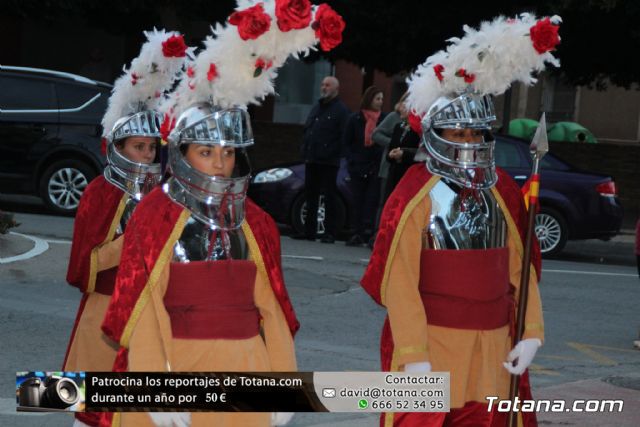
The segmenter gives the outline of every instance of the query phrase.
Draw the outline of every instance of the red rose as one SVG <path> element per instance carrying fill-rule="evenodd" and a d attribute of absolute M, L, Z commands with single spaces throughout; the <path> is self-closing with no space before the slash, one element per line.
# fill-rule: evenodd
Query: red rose
<path fill-rule="evenodd" d="M 442 74 L 445 69 L 443 65 L 440 64 L 436 64 L 433 68 L 435 74 L 439 81 L 443 81 L 443 74 Z"/>
<path fill-rule="evenodd" d="M 456 71 L 455 75 L 458 77 L 462 77 L 466 83 L 472 83 L 475 79 L 475 75 L 473 74 L 468 74 L 465 69 L 461 68 Z"/>
<path fill-rule="evenodd" d="M 254 66 L 255 66 L 254 74 L 254 78 L 260 76 L 263 70 L 267 70 L 272 67 L 273 63 L 273 61 L 272 60 L 266 61 L 262 58 L 258 58 L 255 62 Z"/>
<path fill-rule="evenodd" d="M 255 67 L 267 70 L 272 67 L 273 63 L 271 60 L 267 61 L 261 58 L 258 58 L 255 63 Z"/>
<path fill-rule="evenodd" d="M 188 48 L 184 41 L 183 35 L 175 35 L 170 37 L 162 43 L 162 49 L 164 57 L 184 57 Z"/>
<path fill-rule="evenodd" d="M 284 32 L 287 32 L 293 29 L 301 29 L 307 27 L 311 20 L 311 4 L 309 0 L 276 0 L 276 5 L 275 12 L 277 19 L 277 24 L 279 29 Z"/>
<path fill-rule="evenodd" d="M 536 24 L 530 28 L 530 36 L 532 40 L 534 49 L 540 54 L 550 51 L 555 49 L 556 45 L 560 43 L 560 39 L 558 35 L 559 27 L 558 25 L 554 25 L 548 17 L 544 19 L 536 22 Z"/>
<path fill-rule="evenodd" d="M 341 16 L 334 11 L 329 5 L 322 3 L 317 9 L 312 27 L 315 31 L 316 38 L 320 39 L 320 46 L 323 51 L 329 51 L 339 45 L 342 41 L 342 33 L 345 27 L 345 23 Z"/>
<path fill-rule="evenodd" d="M 164 117 L 163 121 L 160 128 L 160 132 L 162 140 L 163 141 L 167 141 L 169 135 L 175 126 L 176 122 L 176 121 L 175 117 L 171 117 L 169 114 L 165 114 Z"/>
<path fill-rule="evenodd" d="M 217 68 L 215 64 L 211 63 L 209 69 L 207 73 L 207 77 L 208 81 L 211 81 L 215 79 L 218 75 Z"/>
<path fill-rule="evenodd" d="M 195 74 L 194 70 L 192 66 L 188 66 L 190 67 L 187 67 L 187 75 L 189 78 L 193 78 Z"/>
<path fill-rule="evenodd" d="M 408 122 L 410 127 L 412 131 L 419 135 L 422 135 L 421 118 L 421 117 L 413 112 L 410 112 L 408 116 Z"/>
<path fill-rule="evenodd" d="M 243 40 L 256 39 L 269 30 L 271 22 L 271 17 L 265 13 L 262 3 L 259 3 L 254 6 L 241 11 L 234 12 L 229 18 L 229 23 L 238 27 L 238 33 Z"/>

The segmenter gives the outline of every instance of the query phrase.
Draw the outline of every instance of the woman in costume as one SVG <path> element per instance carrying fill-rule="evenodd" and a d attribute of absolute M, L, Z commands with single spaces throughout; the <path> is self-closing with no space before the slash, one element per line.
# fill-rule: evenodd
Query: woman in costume
<path fill-rule="evenodd" d="M 428 58 L 409 80 L 408 107 L 421 117 L 424 161 L 410 168 L 387 201 L 373 253 L 362 281 L 364 289 L 389 312 L 382 331 L 381 356 L 383 370 L 414 372 L 451 372 L 450 413 L 410 413 L 382 414 L 381 426 L 476 426 L 505 425 L 504 414 L 487 411 L 487 395 L 508 399 L 510 374 L 524 375 L 520 382 L 520 399 L 530 398 L 526 371 L 544 338 L 541 303 L 538 288 L 540 269 L 540 250 L 534 245 L 523 340 L 512 344 L 511 331 L 514 321 L 515 303 L 519 294 L 526 212 L 518 186 L 506 173 L 496 168 L 493 156 L 494 142 L 490 129 L 495 118 L 491 96 L 504 92 L 514 80 L 533 84 L 532 72 L 543 70 L 546 62 L 559 65 L 550 52 L 558 42 L 558 17 L 537 20 L 533 16 L 525 14 L 513 19 L 500 18 L 482 24 L 479 30 L 465 27 L 465 37 L 453 40 L 448 48 Z M 524 425 L 536 425 L 534 413 L 524 413 Z"/>
<path fill-rule="evenodd" d="M 165 184 L 147 196 L 133 215 L 126 234 L 116 286 L 102 329 L 122 347 L 114 369 L 134 371 L 296 371 L 293 337 L 299 326 L 283 280 L 280 258 L 280 237 L 274 221 L 246 197 L 251 172 L 245 148 L 254 143 L 246 107 L 272 92 L 276 69 L 283 65 L 289 55 L 308 50 L 318 39 L 310 22 L 323 19 L 310 6 L 305 24 L 291 29 L 273 2 L 266 2 L 232 13 L 227 25 L 217 27 L 176 91 L 169 115 L 177 118 L 169 137 L 169 165 L 171 176 Z M 111 421 L 112 425 L 133 426 L 256 426 L 283 425 L 293 417 L 291 413 L 183 413 L 117 413 Z"/>
<path fill-rule="evenodd" d="M 107 111 L 102 121 L 106 146 L 107 164 L 103 174 L 91 182 L 82 196 L 74 224 L 74 232 L 67 277 L 69 284 L 78 288 L 83 294 L 63 365 L 64 371 L 110 371 L 116 358 L 117 344 L 105 336 L 100 329 L 113 289 L 123 243 L 122 235 L 133 210 L 145 194 L 159 182 L 160 166 L 156 159 L 161 115 L 156 110 L 160 95 L 170 87 L 183 64 L 187 48 L 180 34 L 155 30 L 145 33 L 147 41 L 141 49 L 140 56 L 133 60 L 130 68 L 116 81 Z M 98 414 L 78 413 L 76 423 L 98 426 Z"/>

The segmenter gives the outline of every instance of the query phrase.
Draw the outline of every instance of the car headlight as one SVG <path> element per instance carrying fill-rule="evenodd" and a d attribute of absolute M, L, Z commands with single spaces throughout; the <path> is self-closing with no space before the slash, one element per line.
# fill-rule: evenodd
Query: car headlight
<path fill-rule="evenodd" d="M 256 175 L 253 179 L 253 183 L 267 183 L 280 181 L 285 179 L 294 173 L 292 170 L 287 168 L 273 168 L 261 172 Z"/>

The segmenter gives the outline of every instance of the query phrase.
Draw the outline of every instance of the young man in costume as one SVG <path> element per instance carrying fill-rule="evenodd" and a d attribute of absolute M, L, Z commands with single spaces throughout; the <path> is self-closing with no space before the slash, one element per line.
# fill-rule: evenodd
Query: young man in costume
<path fill-rule="evenodd" d="M 117 344 L 104 336 L 100 328 L 113 290 L 123 242 L 122 235 L 134 209 L 143 196 L 160 181 L 160 164 L 155 162 L 161 115 L 156 109 L 161 94 L 170 87 L 183 65 L 187 48 L 180 34 L 155 30 L 146 34 L 148 41 L 142 46 L 140 56 L 133 60 L 130 68 L 116 81 L 107 111 L 102 121 L 108 162 L 103 174 L 91 182 L 83 194 L 74 223 L 74 232 L 67 281 L 83 293 L 63 366 L 65 371 L 110 371 L 116 358 Z M 76 424 L 98 426 L 99 414 L 76 413 Z"/>
<path fill-rule="evenodd" d="M 496 168 L 493 155 L 495 143 L 490 131 L 495 118 L 491 96 L 504 92 L 514 80 L 533 84 L 532 71 L 544 69 L 545 61 L 558 65 L 550 52 L 559 41 L 557 34 L 559 17 L 537 21 L 534 16 L 523 15 L 514 19 L 499 18 L 482 24 L 479 30 L 466 27 L 463 39 L 453 39 L 449 48 L 428 58 L 408 81 L 409 89 L 408 106 L 421 120 L 424 161 L 410 168 L 386 203 L 372 257 L 362 280 L 364 289 L 389 312 L 382 331 L 381 349 L 382 369 L 388 371 L 422 372 L 441 371 L 451 372 L 450 413 L 387 413 L 381 417 L 381 426 L 484 426 L 505 424 L 505 414 L 489 413 L 487 395 L 508 399 L 510 374 L 523 375 L 544 338 L 541 303 L 538 289 L 540 254 L 536 244 L 533 253 L 528 302 L 523 340 L 514 344 L 511 339 L 515 311 L 525 307 L 515 307 L 519 291 L 526 220 L 526 211 L 519 188 L 505 172 Z M 526 373 L 520 380 L 520 398 L 530 397 Z M 524 416 L 524 425 L 535 425 L 535 414 L 529 413 Z"/>
<path fill-rule="evenodd" d="M 246 197 L 251 171 L 245 148 L 254 143 L 246 107 L 272 92 L 276 71 L 290 55 L 308 50 L 319 38 L 310 25 L 323 19 L 322 15 L 309 4 L 307 18 L 294 27 L 285 19 L 287 7 L 276 8 L 274 2 L 264 2 L 232 13 L 227 24 L 216 28 L 180 85 L 166 119 L 176 123 L 169 136 L 169 165 L 171 176 L 165 184 L 148 195 L 136 210 L 128 227 L 114 293 L 102 327 L 105 333 L 122 346 L 114 370 L 136 371 L 296 371 L 293 337 L 299 326 L 284 283 L 281 267 L 279 233 L 273 220 Z M 257 426 L 284 425 L 292 418 L 292 413 L 165 413 L 116 413 L 109 422 L 113 425 L 132 426 Z"/>

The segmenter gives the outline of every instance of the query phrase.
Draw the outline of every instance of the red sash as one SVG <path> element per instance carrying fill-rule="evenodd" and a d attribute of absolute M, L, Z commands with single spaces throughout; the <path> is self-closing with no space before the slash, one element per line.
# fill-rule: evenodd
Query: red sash
<path fill-rule="evenodd" d="M 488 330 L 495 329 L 509 324 L 512 301 L 510 296 L 507 247 L 481 250 L 439 250 L 427 249 L 422 251 L 419 289 L 429 324 L 453 328 L 465 329 Z"/>
<path fill-rule="evenodd" d="M 199 339 L 246 339 L 259 335 L 259 312 L 254 303 L 254 289 L 256 274 L 256 265 L 252 261 L 238 260 L 229 260 L 225 261 L 200 261 L 185 263 L 171 263 L 169 284 L 163 300 L 171 321 L 172 334 L 174 338 Z"/>

